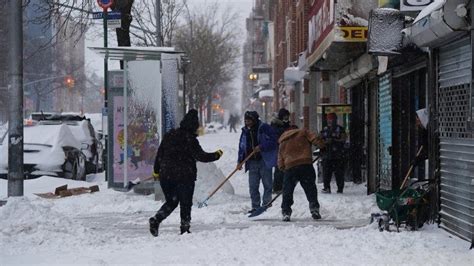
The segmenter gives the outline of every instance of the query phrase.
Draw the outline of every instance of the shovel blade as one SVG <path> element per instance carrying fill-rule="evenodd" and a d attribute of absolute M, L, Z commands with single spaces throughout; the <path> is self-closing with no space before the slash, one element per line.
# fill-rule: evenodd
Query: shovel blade
<path fill-rule="evenodd" d="M 259 215 L 265 212 L 268 208 L 268 206 L 262 206 L 258 208 L 248 216 L 249 218 L 258 216 Z"/>
<path fill-rule="evenodd" d="M 204 202 L 198 202 L 198 208 L 201 208 L 207 206 L 207 204 L 204 200 Z"/>

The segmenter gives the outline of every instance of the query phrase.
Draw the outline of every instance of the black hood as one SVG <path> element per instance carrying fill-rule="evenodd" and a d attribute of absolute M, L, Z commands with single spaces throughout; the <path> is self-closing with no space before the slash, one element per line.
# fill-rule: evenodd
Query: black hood
<path fill-rule="evenodd" d="M 191 133 L 195 134 L 197 130 L 199 127 L 199 123 L 198 114 L 197 110 L 193 109 L 192 109 L 188 111 L 188 112 L 184 117 L 180 123 L 180 128 Z"/>

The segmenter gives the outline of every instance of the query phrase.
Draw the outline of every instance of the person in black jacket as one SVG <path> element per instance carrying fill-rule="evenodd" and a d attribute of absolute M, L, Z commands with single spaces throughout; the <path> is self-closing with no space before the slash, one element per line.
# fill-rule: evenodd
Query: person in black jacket
<path fill-rule="evenodd" d="M 159 177 L 161 187 L 164 193 L 165 198 L 165 202 L 155 215 L 149 219 L 150 233 L 154 236 L 158 236 L 159 224 L 170 215 L 180 203 L 181 233 L 190 233 L 189 229 L 190 227 L 192 201 L 197 174 L 196 161 L 205 162 L 210 162 L 218 160 L 222 155 L 223 151 L 219 150 L 212 153 L 208 153 L 203 150 L 198 142 L 196 133 L 199 126 L 198 115 L 197 110 L 191 109 L 183 118 L 178 129 L 174 129 L 166 133 L 158 149 L 153 172 L 156 181 Z"/>
<path fill-rule="evenodd" d="M 290 113 L 286 108 L 281 108 L 278 113 L 277 117 L 271 120 L 271 125 L 274 130 L 276 134 L 277 140 L 279 139 L 284 132 L 288 130 L 298 128 L 294 125 L 290 125 Z M 273 175 L 273 193 L 278 194 L 282 192 L 283 188 L 283 182 L 284 172 L 279 169 L 276 166 Z"/>
<path fill-rule="evenodd" d="M 324 142 L 325 149 L 321 149 L 323 172 L 323 183 L 324 187 L 322 190 L 323 193 L 331 193 L 330 182 L 331 182 L 332 174 L 334 173 L 336 179 L 337 189 L 337 193 L 343 193 L 344 183 L 345 160 L 344 147 L 347 137 L 344 127 L 337 124 L 337 115 L 333 113 L 326 114 L 327 126 L 320 132 Z"/>

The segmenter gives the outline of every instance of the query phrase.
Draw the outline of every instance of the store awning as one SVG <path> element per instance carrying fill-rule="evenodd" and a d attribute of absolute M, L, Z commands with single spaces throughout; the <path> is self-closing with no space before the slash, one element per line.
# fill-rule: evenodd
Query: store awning
<path fill-rule="evenodd" d="M 332 42 L 326 50 L 322 53 L 321 57 L 310 65 L 312 70 L 331 70 L 336 71 L 340 69 L 351 62 L 355 58 L 357 58 L 365 53 L 367 44 L 364 42 Z"/>

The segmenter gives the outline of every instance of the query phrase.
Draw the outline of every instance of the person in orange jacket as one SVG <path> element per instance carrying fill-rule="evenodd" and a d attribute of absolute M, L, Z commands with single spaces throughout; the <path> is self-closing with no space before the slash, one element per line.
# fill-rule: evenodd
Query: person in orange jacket
<path fill-rule="evenodd" d="M 306 129 L 292 129 L 283 133 L 279 140 L 278 164 L 278 168 L 284 172 L 282 211 L 282 221 L 290 221 L 292 211 L 291 207 L 293 204 L 293 195 L 296 184 L 299 181 L 306 195 L 309 204 L 309 208 L 313 219 L 322 219 L 319 211 L 320 205 L 318 201 L 316 183 L 315 184 L 316 176 L 312 163 L 312 145 L 316 145 L 320 148 L 324 147 L 324 143 L 318 135 Z"/>

